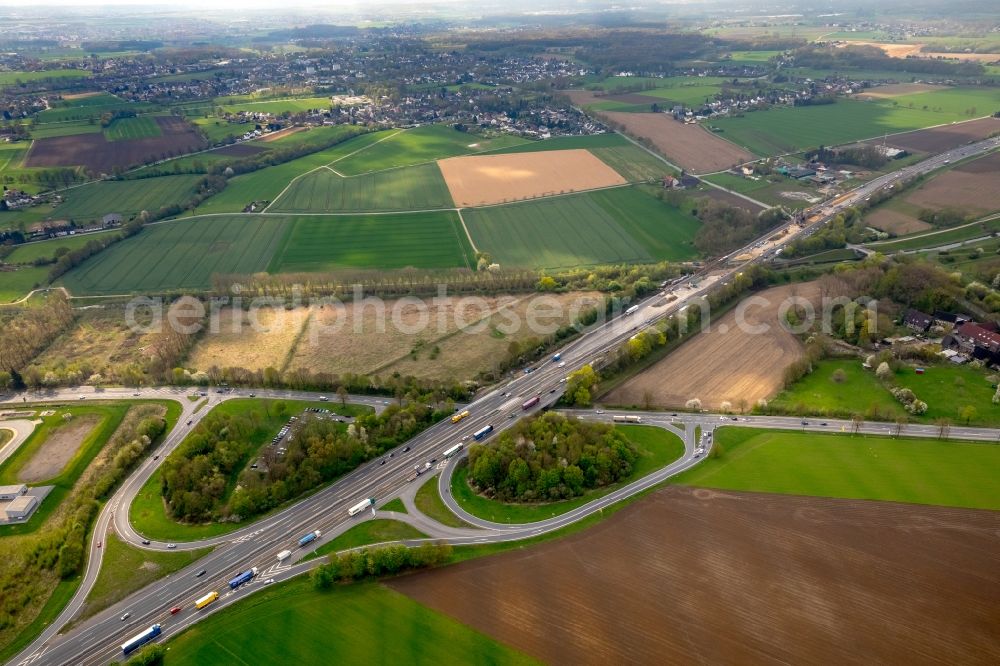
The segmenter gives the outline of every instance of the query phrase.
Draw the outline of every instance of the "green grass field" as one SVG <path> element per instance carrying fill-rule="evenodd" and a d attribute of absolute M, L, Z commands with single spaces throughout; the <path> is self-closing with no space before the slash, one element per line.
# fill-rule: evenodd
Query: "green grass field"
<path fill-rule="evenodd" d="M 804 107 L 784 107 L 748 113 L 741 117 L 723 118 L 713 121 L 713 125 L 722 129 L 722 137 L 759 155 L 767 155 L 805 150 L 824 145 L 835 145 L 896 132 L 906 131 L 970 118 L 952 110 L 956 104 L 954 90 L 920 94 L 924 103 L 937 103 L 947 110 L 938 111 L 909 108 L 903 105 L 895 106 L 888 102 L 868 102 L 838 99 L 835 104 Z"/>
<path fill-rule="evenodd" d="M 294 219 L 268 269 L 272 272 L 331 271 L 341 269 L 437 268 L 474 267 L 474 255 L 456 213 L 446 211 L 406 214 L 341 216 L 305 216 Z"/>
<path fill-rule="evenodd" d="M 664 162 L 641 148 L 633 145 L 623 145 L 625 146 L 603 147 L 590 148 L 591 152 L 630 182 L 659 181 L 663 176 L 674 172 Z"/>
<path fill-rule="evenodd" d="M 453 201 L 437 164 L 430 163 L 411 167 L 383 171 L 345 178 L 327 168 L 319 169 L 300 178 L 269 208 L 269 212 L 330 212 L 401 211 L 454 207 Z"/>
<path fill-rule="evenodd" d="M 444 503 L 438 491 L 438 479 L 436 475 L 423 481 L 414 498 L 414 503 L 418 511 L 442 524 L 453 527 L 469 527 L 469 525 L 455 515 Z"/>
<path fill-rule="evenodd" d="M 335 164 L 346 156 L 357 152 L 359 156 L 373 143 L 386 136 L 387 132 L 376 132 L 363 135 L 349 139 L 331 148 L 313 153 L 291 161 L 234 177 L 228 181 L 226 189 L 208 199 L 190 213 L 195 214 L 239 212 L 252 201 L 273 201 L 294 178 L 322 166 Z M 307 134 L 307 132 L 297 132 L 286 139 Z M 271 145 L 279 143 L 275 141 Z"/>
<path fill-rule="evenodd" d="M 935 232 L 925 232 L 912 237 L 884 243 L 871 243 L 869 247 L 882 253 L 889 254 L 903 250 L 914 250 L 925 248 L 936 247 L 956 242 L 986 236 L 1000 229 L 1000 217 L 983 223 Z"/>
<path fill-rule="evenodd" d="M 395 498 L 378 508 L 383 511 L 388 511 L 402 513 L 408 513 L 405 506 L 400 498 Z"/>
<path fill-rule="evenodd" d="M 209 288 L 213 273 L 250 273 L 264 271 L 281 241 L 287 222 L 284 218 L 236 215 L 187 220 L 180 220 L 150 225 L 139 234 L 116 244 L 63 276 L 61 282 L 76 295 L 94 295 Z"/>
<path fill-rule="evenodd" d="M 204 548 L 191 551 L 159 551 L 141 550 L 125 543 L 113 534 L 108 534 L 103 541 L 104 554 L 100 571 L 97 579 L 77 617 L 84 619 L 110 606 L 136 591 L 196 561 L 211 552 L 212 548 Z"/>
<path fill-rule="evenodd" d="M 193 194 L 200 175 L 183 174 L 133 180 L 113 181 L 100 181 L 80 186 L 63 193 L 64 201 L 53 209 L 53 215 L 77 221 L 96 220 L 108 213 L 119 213 L 127 220 L 129 215 L 145 210 L 155 212 L 164 206 L 183 203 Z"/>
<path fill-rule="evenodd" d="M 612 263 L 689 259 L 697 255 L 692 241 L 699 225 L 696 219 L 636 188 L 616 188 L 607 190 L 464 211 L 463 216 L 477 247 L 492 254 L 501 265 L 548 268 L 555 268 Z"/>
<path fill-rule="evenodd" d="M 427 125 L 399 132 L 356 155 L 337 162 L 335 169 L 345 175 L 355 175 L 397 167 L 412 165 L 453 156 L 485 151 L 524 143 L 523 139 L 507 136 L 485 139 L 441 125 Z"/>
<path fill-rule="evenodd" d="M 480 518 L 502 523 L 524 523 L 541 521 L 570 511 L 643 477 L 679 459 L 684 454 L 684 445 L 680 438 L 671 432 L 654 426 L 618 426 L 636 447 L 640 454 L 632 473 L 627 479 L 614 485 L 587 493 L 582 496 L 558 502 L 531 504 L 508 504 L 483 497 L 473 492 L 467 481 L 468 465 L 461 465 L 453 475 L 451 491 L 454 498 L 467 512 Z"/>
<path fill-rule="evenodd" d="M 213 116 L 207 117 L 188 116 L 187 119 L 205 134 L 206 139 L 211 143 L 221 142 L 225 140 L 229 137 L 236 137 L 241 136 L 248 131 L 254 129 L 254 125 L 250 123 L 231 123 L 224 119 L 217 118 Z"/>
<path fill-rule="evenodd" d="M 33 289 L 46 283 L 49 272 L 49 267 L 21 267 L 16 270 L 10 271 L 0 271 L 0 303 L 7 303 L 20 299 Z"/>
<path fill-rule="evenodd" d="M 96 120 L 92 122 L 89 120 L 71 120 L 67 121 L 53 122 L 39 125 L 31 129 L 31 138 L 38 139 L 102 132 L 102 128 Z"/>
<path fill-rule="evenodd" d="M 159 471 L 156 471 L 140 490 L 129 509 L 129 519 L 135 530 L 147 538 L 163 541 L 191 541 L 225 534 L 239 529 L 245 525 L 246 521 L 239 523 L 232 522 L 200 524 L 196 525 L 179 523 L 168 516 L 164 506 Z M 256 412 L 259 418 L 255 428 L 246 438 L 256 448 L 230 478 L 225 495 L 226 500 L 234 489 L 239 474 L 257 453 L 292 416 L 300 414 L 306 407 L 321 407 L 342 415 L 352 416 L 371 411 L 370 407 L 351 404 L 345 406 L 333 403 L 296 400 L 282 400 L 286 407 L 283 417 L 276 409 L 277 400 L 271 400 L 266 403 L 258 398 L 229 399 L 214 407 L 212 413 L 238 415 Z M 259 520 L 260 515 L 252 519 Z"/>
<path fill-rule="evenodd" d="M 53 258 L 56 250 L 60 248 L 65 248 L 69 250 L 74 250 L 84 246 L 92 239 L 100 239 L 117 231 L 110 231 L 71 235 L 43 241 L 38 241 L 17 246 L 6 258 L 5 262 L 15 264 L 19 263 L 24 264 L 30 263 L 36 259 L 45 258 Z"/>
<path fill-rule="evenodd" d="M 74 69 L 57 69 L 53 70 L 31 71 L 8 71 L 0 72 L 0 87 L 12 86 L 22 82 L 30 82 L 48 79 L 67 79 L 65 80 L 84 78 L 91 76 L 91 72 L 86 70 Z"/>
<path fill-rule="evenodd" d="M 138 116 L 140 117 L 125 118 L 114 121 L 110 126 L 104 129 L 104 135 L 109 141 L 137 139 L 142 138 L 160 136 L 161 132 L 160 128 L 153 117 L 149 116 Z"/>
<path fill-rule="evenodd" d="M 309 555 L 306 559 L 311 559 L 340 551 L 367 545 L 386 542 L 425 538 L 428 536 L 411 525 L 396 520 L 382 519 L 376 519 L 366 521 L 356 525 L 331 541 L 325 544 Z"/>
<path fill-rule="evenodd" d="M 383 586 L 372 583 L 337 586 L 326 592 L 315 592 L 306 578 L 299 578 L 263 591 L 198 623 L 168 643 L 166 666 L 194 664 L 230 664 L 234 666 L 262 664 L 327 662 L 341 664 L 487 664 L 496 665 L 537 663 L 528 657 L 489 638 L 452 619 Z"/>
<path fill-rule="evenodd" d="M 328 110 L 331 105 L 330 97 L 314 97 L 283 99 L 259 100 L 250 100 L 243 98 L 235 97 L 233 98 L 220 98 L 215 100 L 215 104 L 222 107 L 226 112 L 235 113 L 242 111 L 248 111 L 278 114 L 286 112 L 297 113 L 315 109 Z"/>
<path fill-rule="evenodd" d="M 1000 447 L 995 444 L 945 442 L 932 440 L 775 431 L 745 428 L 722 428 L 716 431 L 716 441 L 724 449 L 721 457 L 708 459 L 695 468 L 675 477 L 675 483 L 732 490 L 889 501 L 996 510 L 1000 509 Z"/>
<path fill-rule="evenodd" d="M 892 377 L 897 385 L 912 389 L 917 397 L 928 404 L 928 411 L 922 416 L 907 415 L 901 405 L 877 379 L 872 371 L 864 370 L 856 360 L 825 360 L 818 363 L 814 371 L 774 398 L 770 403 L 770 407 L 794 413 L 849 417 L 852 413 L 859 413 L 870 419 L 889 420 L 905 416 L 912 422 L 932 423 L 938 419 L 944 418 L 957 425 L 965 425 L 962 410 L 971 405 L 977 412 L 970 421 L 971 425 L 995 427 L 1000 424 L 1000 407 L 992 403 L 993 389 L 984 372 L 970 367 L 947 365 L 926 365 L 924 374 L 918 376 L 912 368 L 904 366 Z M 839 369 L 845 373 L 845 381 L 839 384 L 833 381 L 832 374 Z"/>

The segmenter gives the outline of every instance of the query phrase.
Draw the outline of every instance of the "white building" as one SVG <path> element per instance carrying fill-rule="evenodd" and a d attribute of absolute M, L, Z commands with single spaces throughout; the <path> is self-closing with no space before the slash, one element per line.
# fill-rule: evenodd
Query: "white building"
<path fill-rule="evenodd" d="M 6 501 L 13 500 L 20 496 L 24 495 L 27 491 L 27 486 L 24 484 L 19 484 L 17 485 L 12 485 L 0 486 L 0 501 Z"/>
<path fill-rule="evenodd" d="M 29 495 L 17 497 L 4 506 L 0 511 L 2 511 L 4 519 L 8 521 L 15 520 L 21 520 L 27 518 L 33 511 L 37 502 L 37 497 Z"/>

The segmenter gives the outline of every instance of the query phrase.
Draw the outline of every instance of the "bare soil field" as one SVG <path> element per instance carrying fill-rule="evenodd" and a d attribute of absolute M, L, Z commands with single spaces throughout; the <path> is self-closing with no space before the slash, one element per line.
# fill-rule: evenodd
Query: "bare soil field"
<path fill-rule="evenodd" d="M 218 325 L 210 325 L 192 350 L 186 362 L 186 366 L 205 371 L 214 366 L 221 368 L 237 366 L 251 370 L 258 370 L 270 367 L 277 369 L 282 368 L 301 331 L 315 311 L 311 308 L 302 307 L 289 310 L 282 308 L 256 308 L 252 314 L 240 309 L 224 308 L 219 311 Z"/>
<path fill-rule="evenodd" d="M 744 301 L 742 319 L 745 325 L 738 325 L 741 308 L 736 308 L 717 320 L 713 319 L 709 330 L 696 335 L 665 358 L 600 398 L 604 404 L 670 407 L 682 407 L 689 399 L 698 398 L 705 409 L 719 409 L 722 402 L 729 401 L 736 410 L 743 399 L 750 408 L 761 398 L 769 398 L 781 390 L 784 369 L 802 355 L 801 343 L 779 323 L 779 308 L 787 298 L 797 297 L 818 305 L 820 295 L 817 283 L 805 283 L 774 288 L 754 295 L 767 301 Z M 767 324 L 768 330 L 762 333 L 752 333 L 745 329 Z"/>
<path fill-rule="evenodd" d="M 497 204 L 558 194 L 627 184 L 623 177 L 586 149 L 565 150 L 455 157 L 437 161 L 456 206 L 463 207 Z"/>
<path fill-rule="evenodd" d="M 18 478 L 21 482 L 30 483 L 47 480 L 59 475 L 67 464 L 73 457 L 88 434 L 100 421 L 100 417 L 96 415 L 87 415 L 75 418 L 50 431 L 46 440 L 19 472 Z"/>
<path fill-rule="evenodd" d="M 765 207 L 754 204 L 741 197 L 737 196 L 733 193 L 717 189 L 709 186 L 706 190 L 695 193 L 695 196 L 703 196 L 723 202 L 733 206 L 738 206 L 746 209 L 754 213 L 762 211 Z M 753 196 L 751 192 L 748 196 Z"/>
<path fill-rule="evenodd" d="M 226 146 L 211 151 L 212 154 L 239 157 L 243 157 L 253 155 L 264 152 L 265 148 L 247 143 L 239 143 Z"/>
<path fill-rule="evenodd" d="M 624 127 L 629 134 L 650 139 L 658 150 L 674 163 L 695 173 L 706 173 L 726 169 L 733 165 L 755 159 L 753 155 L 697 125 L 684 124 L 665 114 L 643 114 L 616 112 L 600 112 L 599 115 Z"/>
<path fill-rule="evenodd" d="M 170 117 L 156 117 L 155 121 L 160 126 L 161 136 L 124 140 L 108 141 L 102 132 L 38 139 L 34 140 L 24 160 L 25 167 L 83 166 L 95 174 L 111 173 L 116 166 L 124 168 L 148 161 L 191 152 L 205 148 L 205 142 L 195 129 L 182 118 Z"/>
<path fill-rule="evenodd" d="M 910 44 L 886 43 L 859 41 L 852 41 L 839 45 L 840 47 L 851 46 L 871 46 L 879 48 L 889 57 L 902 58 L 912 55 L 921 55 L 922 44 Z"/>
<path fill-rule="evenodd" d="M 930 230 L 935 227 L 923 221 L 900 212 L 882 207 L 872 213 L 865 216 L 865 223 L 873 227 L 889 233 L 893 233 L 899 236 Z"/>
<path fill-rule="evenodd" d="M 103 93 L 103 91 L 88 91 L 90 92 L 69 93 L 61 95 L 64 100 L 74 100 L 87 98 L 92 97 L 99 95 Z"/>
<path fill-rule="evenodd" d="M 985 139 L 995 132 L 1000 131 L 1000 119 L 989 117 L 966 122 L 929 129 L 912 131 L 892 136 L 889 140 L 890 145 L 910 151 L 935 153 L 942 152 L 957 147 L 970 141 Z"/>
<path fill-rule="evenodd" d="M 391 580 L 387 586 L 547 663 L 556 665 L 661 664 L 996 664 L 1000 656 L 1000 513 L 902 504 L 715 491 L 674 486 L 660 490 L 588 530 L 547 543 Z"/>
<path fill-rule="evenodd" d="M 293 126 L 295 127 L 290 127 L 274 132 L 265 135 L 258 140 L 262 142 L 271 142 L 285 137 L 308 128 L 301 126 Z"/>
<path fill-rule="evenodd" d="M 423 377 L 451 380 L 473 379 L 480 371 L 489 369 L 506 356 L 508 344 L 544 334 L 534 334 L 528 323 L 528 309 L 537 314 L 536 321 L 543 326 L 560 325 L 572 320 L 571 307 L 599 301 L 600 294 L 584 292 L 544 296 L 511 296 L 462 298 L 454 297 L 437 298 L 422 302 L 386 301 L 382 316 L 374 305 L 345 304 L 342 312 L 327 306 L 317 311 L 310 320 L 293 353 L 289 368 L 308 368 L 316 372 L 374 374 L 385 376 L 395 372 Z M 554 316 L 545 316 L 546 312 L 561 310 Z M 554 306 L 554 310 L 546 310 L 546 304 Z"/>
<path fill-rule="evenodd" d="M 1000 153 L 994 152 L 975 160 L 967 162 L 955 167 L 953 170 L 957 172 L 973 174 L 993 173 L 994 175 L 1000 172 Z"/>
<path fill-rule="evenodd" d="M 912 94 L 933 91 L 947 88 L 948 86 L 919 83 L 902 83 L 876 87 L 869 89 L 862 93 L 858 93 L 855 97 L 859 99 L 879 99 L 892 98 Z"/>
<path fill-rule="evenodd" d="M 933 208 L 951 207 L 984 213 L 1000 210 L 1000 188 L 996 187 L 1000 179 L 1000 168 L 995 164 L 978 165 L 973 171 L 965 170 L 961 167 L 938 175 L 907 196 L 906 201 L 917 206 Z"/>

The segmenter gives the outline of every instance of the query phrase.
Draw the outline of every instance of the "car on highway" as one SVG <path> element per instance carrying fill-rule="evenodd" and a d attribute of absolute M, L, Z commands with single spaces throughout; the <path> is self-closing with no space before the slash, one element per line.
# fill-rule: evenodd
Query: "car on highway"
<path fill-rule="evenodd" d="M 263 584 L 270 584 L 275 582 L 273 578 L 270 578 L 263 581 Z"/>
<path fill-rule="evenodd" d="M 254 398 L 256 397 L 255 393 L 251 392 L 250 394 L 249 392 L 249 396 L 250 398 Z"/>
<path fill-rule="evenodd" d="M 139 392 L 135 392 L 131 395 L 135 396 L 139 396 L 140 395 Z"/>
<path fill-rule="evenodd" d="M 130 611 L 125 613 L 120 617 L 121 621 L 123 621 L 127 620 L 131 615 Z"/>
<path fill-rule="evenodd" d="M 199 578 L 203 576 L 207 573 L 207 571 L 203 569 L 196 574 L 196 578 Z"/>
<path fill-rule="evenodd" d="M 86 396 L 82 395 L 79 395 L 78 399 L 81 400 L 82 400 L 86 399 Z"/>
<path fill-rule="evenodd" d="M 166 545 L 168 549 L 176 549 L 176 544 L 170 543 Z"/>
<path fill-rule="evenodd" d="M 102 542 L 98 542 L 96 546 L 97 548 L 101 548 L 102 544 Z"/>
<path fill-rule="evenodd" d="M 189 419 L 186 423 L 187 427 L 188 426 L 192 425 L 193 421 L 193 419 Z"/>
<path fill-rule="evenodd" d="M 386 464 L 386 460 L 385 459 L 381 459 L 379 465 L 382 466 Z"/>
<path fill-rule="evenodd" d="M 402 451 L 405 453 L 410 451 L 410 446 L 405 446 Z"/>
<path fill-rule="evenodd" d="M 180 612 L 183 609 L 180 607 L 175 607 L 170 610 L 170 615 L 174 615 Z"/>
<path fill-rule="evenodd" d="M 821 421 L 820 426 L 826 426 L 829 424 L 826 422 L 822 422 Z"/>
<path fill-rule="evenodd" d="M 144 545 L 150 545 L 150 541 L 146 539 L 143 539 L 141 543 Z"/>
<path fill-rule="evenodd" d="M 155 461 L 156 459 L 157 461 L 160 456 L 158 455 L 154 455 L 153 460 Z"/>
<path fill-rule="evenodd" d="M 566 367 L 564 366 L 566 365 L 565 361 L 561 362 L 560 362 L 557 367 L 560 368 Z"/>
<path fill-rule="evenodd" d="M 326 396 L 321 396 L 320 395 L 319 400 L 325 402 L 329 401 L 329 398 Z"/>

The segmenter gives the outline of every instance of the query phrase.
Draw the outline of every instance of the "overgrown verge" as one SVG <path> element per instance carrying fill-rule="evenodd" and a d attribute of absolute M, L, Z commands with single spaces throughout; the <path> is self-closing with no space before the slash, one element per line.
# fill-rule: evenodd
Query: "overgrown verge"
<path fill-rule="evenodd" d="M 452 558 L 453 550 L 452 546 L 446 543 L 422 544 L 412 548 L 401 545 L 393 545 L 377 548 L 356 550 L 329 556 L 329 563 L 317 567 L 311 571 L 310 577 L 315 589 L 320 590 L 328 589 L 338 582 L 347 582 L 397 574 L 405 571 L 433 567 L 449 562 Z"/>

